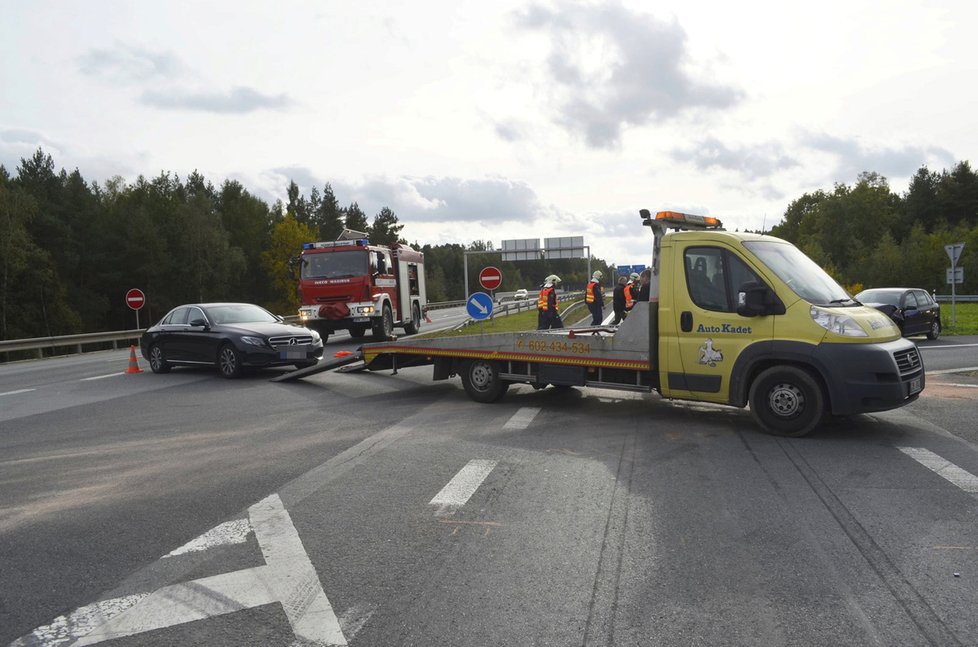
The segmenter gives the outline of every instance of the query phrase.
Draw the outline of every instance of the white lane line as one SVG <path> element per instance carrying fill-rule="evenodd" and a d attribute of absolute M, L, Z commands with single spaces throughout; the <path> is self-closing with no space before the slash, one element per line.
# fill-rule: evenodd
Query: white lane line
<path fill-rule="evenodd" d="M 37 389 L 31 388 L 27 388 L 29 389 L 23 389 L 2 393 L 0 393 L 0 396 L 12 395 L 17 394 L 29 392 L 36 390 Z"/>
<path fill-rule="evenodd" d="M 978 344 L 955 344 L 953 345 L 948 345 L 918 346 L 919 350 L 923 351 L 936 350 L 950 349 L 959 348 L 965 348 L 978 346 Z"/>
<path fill-rule="evenodd" d="M 11 643 L 11 647 L 23 647 L 41 645 L 45 647 L 54 647 L 67 644 L 89 633 L 94 629 L 133 606 L 149 594 L 144 593 L 100 601 L 79 608 L 72 613 L 55 618 L 50 624 L 39 627 L 29 634 Z"/>
<path fill-rule="evenodd" d="M 497 461 L 476 459 L 471 461 L 461 469 L 449 483 L 430 501 L 429 505 L 439 506 L 438 514 L 448 513 L 462 507 L 475 492 L 497 464 Z"/>
<path fill-rule="evenodd" d="M 898 447 L 899 450 L 961 489 L 969 493 L 978 494 L 978 477 L 957 466 L 938 455 L 923 448 Z"/>
<path fill-rule="evenodd" d="M 519 430 L 526 429 L 541 409 L 533 407 L 521 407 L 505 424 L 502 429 L 514 429 Z"/>
<path fill-rule="evenodd" d="M 86 378 L 83 378 L 79 381 L 87 381 L 98 380 L 125 374 L 124 372 L 118 372 L 114 373 L 105 375 Z"/>
<path fill-rule="evenodd" d="M 931 386 L 945 386 L 967 388 L 978 388 L 978 384 L 971 384 L 949 383 L 935 383 Z"/>
<path fill-rule="evenodd" d="M 937 375 L 953 373 L 964 373 L 978 371 L 978 367 L 966 367 L 962 368 L 946 369 L 930 371 L 926 371 L 926 375 Z"/>
<path fill-rule="evenodd" d="M 245 543 L 252 530 L 250 523 L 246 518 L 222 523 L 177 549 L 163 556 L 163 559 L 184 554 L 203 551 L 217 546 Z"/>

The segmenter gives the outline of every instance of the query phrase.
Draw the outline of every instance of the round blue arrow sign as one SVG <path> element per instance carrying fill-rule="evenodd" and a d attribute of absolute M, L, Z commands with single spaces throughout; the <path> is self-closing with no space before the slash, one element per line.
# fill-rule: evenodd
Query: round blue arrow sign
<path fill-rule="evenodd" d="M 493 310 L 493 300 L 489 295 L 483 292 L 477 292 L 471 294 L 466 304 L 466 309 L 469 316 L 475 320 L 483 320 L 489 317 Z"/>

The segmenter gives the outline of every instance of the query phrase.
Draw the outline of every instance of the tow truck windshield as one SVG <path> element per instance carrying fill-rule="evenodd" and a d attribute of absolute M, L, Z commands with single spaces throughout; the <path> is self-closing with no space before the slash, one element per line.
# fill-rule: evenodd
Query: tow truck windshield
<path fill-rule="evenodd" d="M 841 307 L 858 305 L 838 283 L 818 265 L 790 243 L 767 241 L 745 241 L 744 245 L 748 249 L 794 292 L 804 300 L 814 305 Z"/>
<path fill-rule="evenodd" d="M 368 255 L 365 249 L 358 249 L 354 250 L 334 251 L 331 252 L 307 254 L 302 257 L 301 274 L 301 279 L 318 279 L 345 278 L 357 276 L 363 276 L 368 274 Z"/>

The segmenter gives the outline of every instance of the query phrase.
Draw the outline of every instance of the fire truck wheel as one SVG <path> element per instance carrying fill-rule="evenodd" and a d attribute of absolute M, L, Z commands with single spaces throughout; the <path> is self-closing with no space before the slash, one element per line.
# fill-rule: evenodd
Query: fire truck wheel
<path fill-rule="evenodd" d="M 464 365 L 461 372 L 461 376 L 464 388 L 471 399 L 483 403 L 491 403 L 497 401 L 508 391 L 509 383 L 499 378 L 499 366 L 497 362 L 486 360 L 471 360 Z"/>
<path fill-rule="evenodd" d="M 355 327 L 350 327 L 349 331 L 351 338 L 359 339 L 365 336 L 366 330 L 366 326 L 359 326 Z"/>
<path fill-rule="evenodd" d="M 171 368 L 170 364 L 165 359 L 161 348 L 156 343 L 150 347 L 149 354 L 150 367 L 154 373 L 160 374 L 169 372 Z"/>
<path fill-rule="evenodd" d="M 230 379 L 236 378 L 240 376 L 242 372 L 241 361 L 240 355 L 231 343 L 225 343 L 219 348 L 217 359 L 217 366 L 223 377 Z"/>
<path fill-rule="evenodd" d="M 755 379 L 750 387 L 749 398 L 751 413 L 765 432 L 775 435 L 798 437 L 806 435 L 820 423 L 824 414 L 824 396 L 822 390 L 815 377 L 805 370 L 794 366 L 775 366 L 762 371 Z"/>
<path fill-rule="evenodd" d="M 381 317 L 374 322 L 372 333 L 374 338 L 381 341 L 387 341 L 393 339 L 393 318 L 390 306 L 385 303 L 383 308 Z"/>
<path fill-rule="evenodd" d="M 413 335 L 419 332 L 421 324 L 421 315 L 419 306 L 416 302 L 412 308 L 412 317 L 410 322 L 404 326 L 404 330 L 407 335 Z"/>

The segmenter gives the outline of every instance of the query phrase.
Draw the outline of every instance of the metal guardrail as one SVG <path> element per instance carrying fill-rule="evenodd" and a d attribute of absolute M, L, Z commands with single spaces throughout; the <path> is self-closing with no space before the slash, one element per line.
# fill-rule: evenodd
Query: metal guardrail
<path fill-rule="evenodd" d="M 125 342 L 130 345 L 137 343 L 145 329 L 93 333 L 0 341 L 0 353 L 7 353 L 32 350 L 37 351 L 37 358 L 43 358 L 44 349 L 64 347 L 65 348 L 74 348 L 76 353 L 82 353 L 85 346 L 90 345 L 111 343 L 113 349 L 119 349 L 118 342 Z"/>
<path fill-rule="evenodd" d="M 958 303 L 969 303 L 978 302 L 978 295 L 954 295 L 954 301 Z M 935 294 L 934 297 L 939 303 L 949 303 L 953 300 L 951 294 L 945 295 Z"/>

